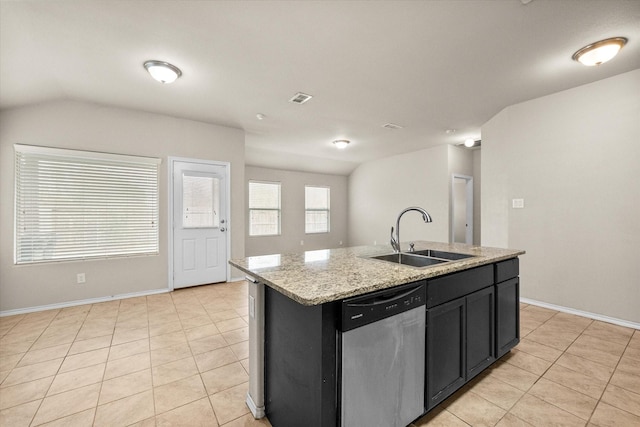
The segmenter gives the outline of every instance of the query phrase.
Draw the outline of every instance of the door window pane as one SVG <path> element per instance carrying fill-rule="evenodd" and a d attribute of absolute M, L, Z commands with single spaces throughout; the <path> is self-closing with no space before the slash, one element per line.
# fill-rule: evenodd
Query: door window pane
<path fill-rule="evenodd" d="M 220 183 L 220 179 L 215 177 L 184 173 L 182 178 L 183 184 L 183 195 L 182 206 L 183 210 L 182 221 L 183 228 L 219 228 Z"/>

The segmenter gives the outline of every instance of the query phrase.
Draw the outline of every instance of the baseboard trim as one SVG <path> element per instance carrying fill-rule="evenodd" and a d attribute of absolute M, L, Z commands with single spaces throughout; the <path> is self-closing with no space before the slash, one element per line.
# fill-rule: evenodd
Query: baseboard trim
<path fill-rule="evenodd" d="M 100 303 L 110 301 L 158 294 L 170 292 L 170 289 L 158 289 L 156 290 L 144 291 L 110 296 L 86 299 L 60 303 L 17 309 L 0 311 L 0 317 L 36 312 L 54 309 L 66 308 L 80 305 Z"/>
<path fill-rule="evenodd" d="M 259 419 L 265 417 L 265 408 L 264 406 L 260 407 L 257 407 L 249 393 L 247 393 L 246 398 L 246 404 L 250 410 L 255 419 Z"/>
<path fill-rule="evenodd" d="M 589 312 L 566 307 L 538 301 L 526 298 L 520 298 L 520 302 L 527 304 L 538 306 L 562 312 L 605 322 L 615 324 L 621 326 L 640 330 L 640 323 L 633 322 L 625 320 Z"/>

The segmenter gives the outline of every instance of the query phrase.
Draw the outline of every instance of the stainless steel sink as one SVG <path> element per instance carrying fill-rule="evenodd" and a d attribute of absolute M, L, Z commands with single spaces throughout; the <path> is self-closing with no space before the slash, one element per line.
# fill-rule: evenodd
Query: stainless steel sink
<path fill-rule="evenodd" d="M 409 253 L 413 255 L 418 255 L 436 258 L 448 260 L 450 261 L 455 260 L 459 260 L 474 257 L 472 255 L 435 250 L 429 249 L 425 250 L 419 250 Z"/>
<path fill-rule="evenodd" d="M 464 254 L 442 251 L 427 249 L 429 250 L 420 250 L 412 252 L 407 252 L 388 254 L 370 257 L 370 258 L 419 268 L 424 268 L 441 264 L 460 260 L 473 257 L 473 255 Z"/>
<path fill-rule="evenodd" d="M 414 267 L 421 267 L 419 268 L 427 267 L 443 263 L 448 262 L 447 260 L 441 259 L 432 258 L 424 256 L 402 253 L 393 253 L 395 254 L 390 254 L 371 257 L 371 258 L 394 263 L 397 263 Z"/>

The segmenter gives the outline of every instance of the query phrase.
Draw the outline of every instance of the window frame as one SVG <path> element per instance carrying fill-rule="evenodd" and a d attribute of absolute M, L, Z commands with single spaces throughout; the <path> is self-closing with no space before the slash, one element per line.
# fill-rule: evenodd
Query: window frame
<path fill-rule="evenodd" d="M 331 187 L 326 185 L 305 185 L 305 234 L 327 234 L 331 232 Z M 315 208 L 311 209 L 307 207 L 307 188 L 312 188 L 327 189 L 327 209 L 319 209 Z M 307 226 L 307 220 L 306 220 L 308 212 L 326 212 L 327 216 L 326 231 L 308 231 Z"/>
<path fill-rule="evenodd" d="M 14 144 L 14 204 L 13 257 L 14 265 L 26 265 L 141 256 L 159 255 L 160 196 L 159 185 L 161 159 L 155 158 L 28 145 Z M 131 203 L 140 196 L 140 203 Z M 114 221 L 113 212 L 118 214 Z M 122 237 L 130 234 L 135 237 Z"/>
<path fill-rule="evenodd" d="M 248 201 L 247 205 L 248 207 L 248 233 L 249 237 L 270 237 L 282 235 L 282 183 L 277 181 L 253 180 L 248 180 L 248 189 L 247 193 Z M 251 184 L 261 184 L 274 185 L 278 187 L 278 208 L 252 208 L 251 203 Z M 252 224 L 251 220 L 252 216 L 252 211 L 273 211 L 277 212 L 277 229 L 276 233 L 262 234 L 252 234 Z"/>

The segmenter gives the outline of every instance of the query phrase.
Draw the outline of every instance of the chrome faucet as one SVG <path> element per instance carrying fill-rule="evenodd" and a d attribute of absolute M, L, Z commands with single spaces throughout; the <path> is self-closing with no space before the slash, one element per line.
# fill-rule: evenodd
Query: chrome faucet
<path fill-rule="evenodd" d="M 397 218 L 395 230 L 395 238 L 394 235 L 394 226 L 391 227 L 391 235 L 390 242 L 393 249 L 395 253 L 401 253 L 400 238 L 400 234 L 399 230 L 400 220 L 403 215 L 404 214 L 409 211 L 417 211 L 421 213 L 425 223 L 429 223 L 432 222 L 432 218 L 428 212 L 422 208 L 418 207 L 409 207 L 400 212 Z"/>

